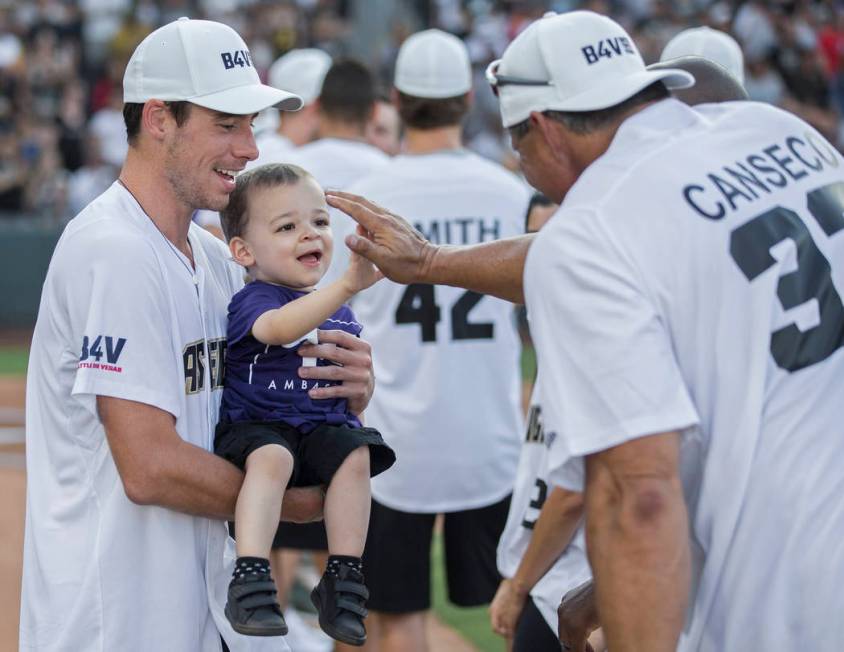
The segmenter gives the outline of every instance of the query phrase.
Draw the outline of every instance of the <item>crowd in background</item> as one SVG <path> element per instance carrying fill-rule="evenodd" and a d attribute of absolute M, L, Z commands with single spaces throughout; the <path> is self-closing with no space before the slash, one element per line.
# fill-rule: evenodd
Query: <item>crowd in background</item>
<path fill-rule="evenodd" d="M 318 47 L 333 55 L 355 56 L 371 66 L 388 91 L 396 52 L 405 36 L 432 25 L 456 34 L 466 41 L 475 67 L 475 105 L 465 128 L 468 145 L 481 154 L 515 168 L 516 162 L 500 123 L 496 101 L 483 80 L 483 70 L 525 26 L 548 10 L 563 11 L 584 8 L 611 15 L 629 29 L 647 62 L 656 61 L 665 42 L 688 26 L 706 25 L 732 33 L 742 45 L 746 60 L 745 85 L 751 99 L 779 105 L 800 115 L 840 147 L 844 145 L 844 4 L 839 0 L 747 1 L 676 0 L 391 0 L 38 0 L 24 3 L 0 0 L 0 216 L 42 215 L 59 220 L 68 219 L 115 180 L 127 148 L 121 110 L 123 69 L 134 47 L 153 29 L 182 15 L 224 21 L 242 34 L 251 51 L 252 59 L 262 78 L 275 58 L 294 47 Z"/>

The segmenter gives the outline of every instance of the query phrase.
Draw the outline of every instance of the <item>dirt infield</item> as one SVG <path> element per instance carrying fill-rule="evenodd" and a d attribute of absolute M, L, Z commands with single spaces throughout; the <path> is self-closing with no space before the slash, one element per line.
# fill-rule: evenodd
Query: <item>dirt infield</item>
<path fill-rule="evenodd" d="M 19 618 L 21 567 L 25 506 L 25 473 L 23 435 L 23 412 L 25 389 L 24 378 L 0 376 L 0 494 L 3 498 L 0 502 L 0 577 L 0 652 L 17 651 Z M 455 631 L 444 625 L 434 618 L 430 618 L 428 630 L 432 649 L 438 652 L 474 652 L 475 648 L 469 644 Z"/>
<path fill-rule="evenodd" d="M 25 500 L 25 486 L 23 434 L 24 381 L 20 378 L 0 377 L 0 492 L 2 508 L 0 534 L 0 651 L 17 650 L 19 611 L 19 600 Z"/>

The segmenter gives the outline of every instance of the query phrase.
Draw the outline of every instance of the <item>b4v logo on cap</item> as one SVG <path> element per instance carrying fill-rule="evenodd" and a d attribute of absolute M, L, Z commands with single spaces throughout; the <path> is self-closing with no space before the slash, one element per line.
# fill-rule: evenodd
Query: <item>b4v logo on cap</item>
<path fill-rule="evenodd" d="M 614 38 L 600 39 L 596 45 L 590 45 L 580 48 L 589 66 L 597 62 L 601 58 L 606 58 L 608 59 L 625 54 L 635 54 L 635 51 L 627 37 L 612 37 Z"/>
<path fill-rule="evenodd" d="M 233 52 L 223 52 L 220 54 L 226 70 L 231 69 L 236 66 L 243 67 L 252 67 L 251 57 L 247 50 L 237 50 Z"/>

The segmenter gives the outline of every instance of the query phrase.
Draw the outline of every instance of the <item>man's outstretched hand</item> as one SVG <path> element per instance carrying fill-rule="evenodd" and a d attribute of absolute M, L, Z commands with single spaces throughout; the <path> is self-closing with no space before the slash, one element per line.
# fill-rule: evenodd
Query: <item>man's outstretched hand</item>
<path fill-rule="evenodd" d="M 351 250 L 369 260 L 389 279 L 399 283 L 425 282 L 431 260 L 436 248 L 432 245 L 404 219 L 362 197 L 352 194 L 333 190 L 326 192 L 326 199 L 329 204 L 347 214 L 358 223 L 357 233 L 347 236 L 345 241 Z"/>

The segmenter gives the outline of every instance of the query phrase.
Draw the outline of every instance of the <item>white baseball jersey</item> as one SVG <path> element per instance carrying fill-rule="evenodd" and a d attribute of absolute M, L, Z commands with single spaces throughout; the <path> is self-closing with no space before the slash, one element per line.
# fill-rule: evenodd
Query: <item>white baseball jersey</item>
<path fill-rule="evenodd" d="M 523 424 L 520 406 L 519 342 L 511 303 L 457 288 L 416 284 L 407 286 L 385 280 L 359 294 L 352 303 L 372 347 L 377 389 L 366 411 L 366 424 L 378 429 L 398 454 L 395 466 L 372 480 L 373 497 L 389 507 L 407 512 L 430 513 L 457 511 L 489 505 L 504 498 L 512 488 Z M 465 150 L 450 150 L 424 155 L 400 155 L 392 163 L 349 189 L 403 215 L 430 240 L 437 243 L 472 244 L 521 234 L 529 193 L 525 186 L 505 169 Z M 349 250 L 342 243 L 343 234 L 353 229 L 351 218 L 332 218 L 335 231 L 335 260 L 342 271 L 347 265 Z"/>
<path fill-rule="evenodd" d="M 844 172 L 841 156 L 814 130 L 795 116 L 766 105 L 744 102 L 688 107 L 675 100 L 664 100 L 624 121 L 607 152 L 587 169 L 568 194 L 561 209 L 539 234 L 526 263 L 525 286 L 544 387 L 542 403 L 546 432 L 558 434 L 568 455 L 583 456 L 653 433 L 681 431 L 686 442 L 682 454 L 693 542 L 702 552 L 680 650 L 697 651 L 810 649 L 833 652 L 844 646 L 844 596 L 840 580 L 844 565 L 844 454 L 839 397 L 844 395 Z"/>
<path fill-rule="evenodd" d="M 353 183 L 389 163 L 390 158 L 380 150 L 364 142 L 335 138 L 322 138 L 295 149 L 284 162 L 296 164 L 311 173 L 323 188 L 345 190 Z"/>
<path fill-rule="evenodd" d="M 258 166 L 270 163 L 282 163 L 286 162 L 289 155 L 298 148 L 289 138 L 280 134 L 274 130 L 260 133 L 256 138 L 256 144 L 259 154 L 258 158 L 252 161 L 247 162 L 246 167 L 247 170 Z"/>
<path fill-rule="evenodd" d="M 522 447 L 507 521 L 497 547 L 497 566 L 502 577 L 513 578 L 531 540 L 534 526 L 548 494 L 553 490 L 548 477 L 548 450 L 554 447 L 554 440 L 545 437 L 539 400 L 539 377 L 532 394 L 525 437 Z M 586 556 L 583 530 L 580 526 L 566 550 L 529 593 L 552 631 L 557 632 L 557 608 L 563 595 L 589 579 L 591 572 Z"/>
<path fill-rule="evenodd" d="M 97 413 L 96 396 L 109 396 L 153 405 L 176 416 L 176 431 L 187 442 L 210 451 L 223 380 L 227 305 L 233 292 L 242 285 L 240 273 L 222 244 L 195 224 L 188 231 L 196 268 L 170 244 L 125 188 L 117 182 L 68 224 L 53 254 L 43 290 L 28 369 L 26 410 L 27 500 L 20 635 L 20 650 L 219 651 L 221 632 L 232 650 L 275 650 L 288 648 L 277 639 L 258 639 L 234 634 L 222 612 L 235 553 L 223 522 L 187 515 L 160 507 L 135 505 L 127 498 Z"/>

